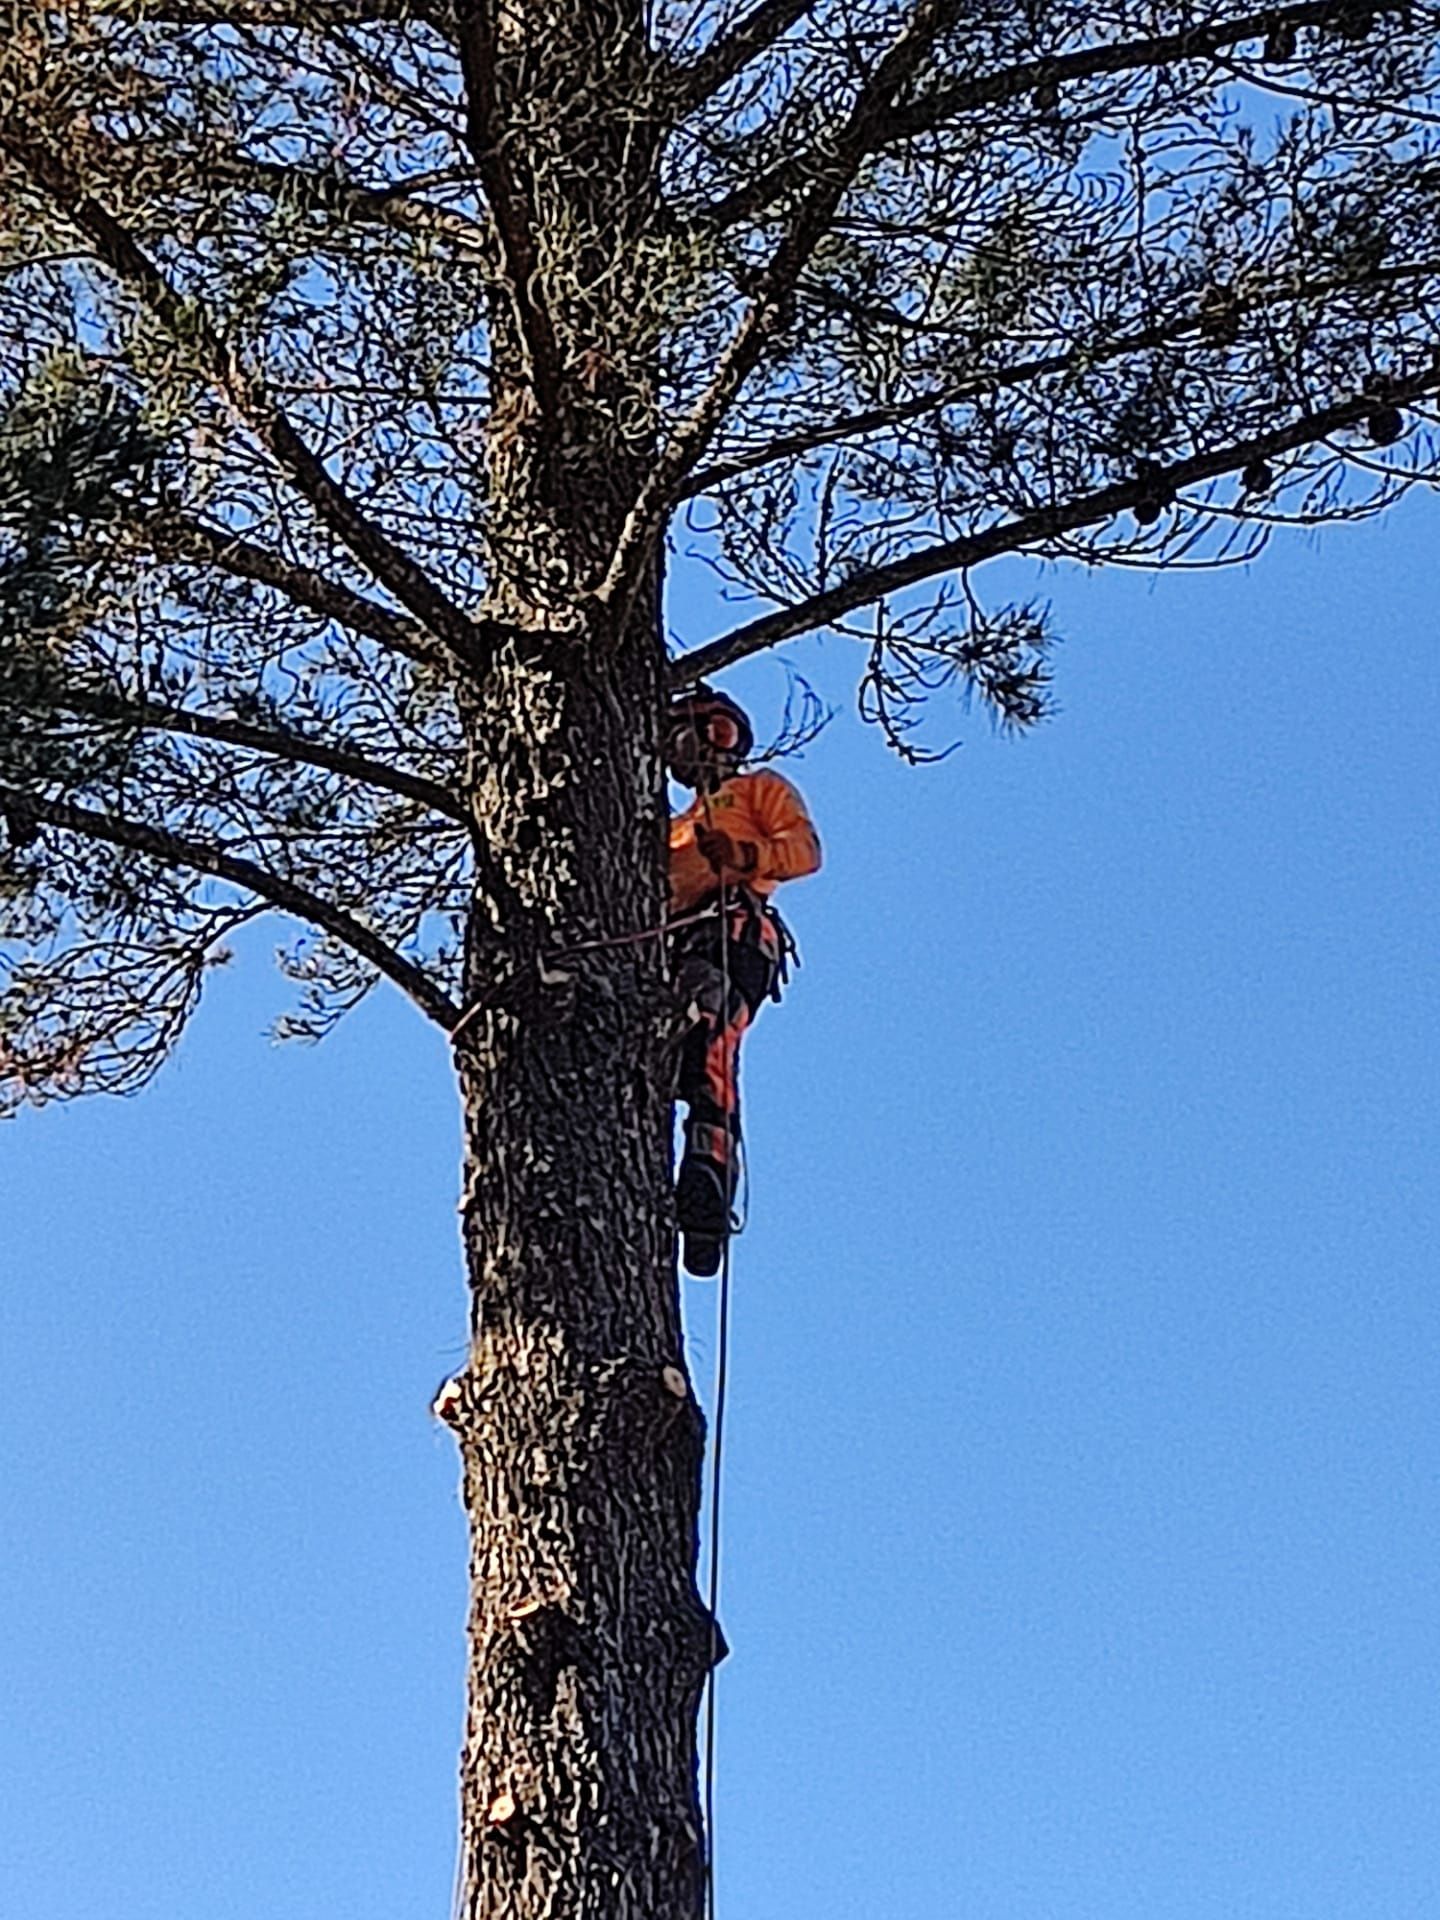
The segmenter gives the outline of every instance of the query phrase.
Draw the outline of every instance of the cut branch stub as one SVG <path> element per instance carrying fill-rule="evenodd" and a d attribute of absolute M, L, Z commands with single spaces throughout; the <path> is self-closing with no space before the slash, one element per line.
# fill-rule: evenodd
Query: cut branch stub
<path fill-rule="evenodd" d="M 516 1801 L 508 1790 L 500 1793 L 491 1801 L 486 1814 L 487 1823 L 493 1826 L 502 1826 L 513 1820 L 518 1810 Z"/>
<path fill-rule="evenodd" d="M 465 1396 L 461 1378 L 457 1376 L 446 1380 L 438 1390 L 431 1404 L 433 1417 L 457 1432 L 462 1425 L 465 1408 Z"/>

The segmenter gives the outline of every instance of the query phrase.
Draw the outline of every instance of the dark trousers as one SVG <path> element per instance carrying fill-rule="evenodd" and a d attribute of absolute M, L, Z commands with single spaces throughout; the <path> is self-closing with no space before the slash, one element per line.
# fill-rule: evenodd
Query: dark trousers
<path fill-rule="evenodd" d="M 780 923 L 758 898 L 741 887 L 731 887 L 722 908 L 718 895 L 692 911 L 711 905 L 714 910 L 673 932 L 672 947 L 678 992 L 687 1021 L 679 1061 L 678 1098 L 686 1105 L 685 1158 L 704 1160 L 720 1171 L 726 1197 L 733 1200 L 738 1171 L 740 1132 L 739 1056 L 742 1038 L 764 1000 L 774 992 L 785 953 Z"/>

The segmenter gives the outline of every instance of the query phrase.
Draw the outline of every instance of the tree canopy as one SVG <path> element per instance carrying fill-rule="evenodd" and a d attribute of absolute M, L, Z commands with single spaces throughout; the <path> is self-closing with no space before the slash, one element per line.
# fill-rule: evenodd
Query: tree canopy
<path fill-rule="evenodd" d="M 274 909 L 305 929 L 281 957 L 296 990 L 280 1031 L 315 1038 L 386 977 L 446 1029 L 462 1014 L 462 948 L 473 901 L 496 926 L 528 898 L 525 842 L 488 828 L 463 710 L 504 650 L 592 635 L 651 591 L 668 544 L 700 553 L 758 609 L 734 630 L 673 645 L 676 685 L 823 628 L 857 637 L 861 708 L 908 754 L 927 698 L 949 687 L 1016 729 L 1046 714 L 1053 637 L 1043 604 L 986 597 L 983 563 L 1004 556 L 1136 566 L 1213 564 L 1254 554 L 1275 526 L 1374 513 L 1435 466 L 1430 426 L 1440 374 L 1436 7 L 1321 0 L 1274 6 L 990 0 L 584 0 L 8 0 L 0 36 L 0 1105 L 141 1085 L 164 1059 L 236 925 Z M 619 529 L 585 519 L 586 481 L 621 475 Z"/>

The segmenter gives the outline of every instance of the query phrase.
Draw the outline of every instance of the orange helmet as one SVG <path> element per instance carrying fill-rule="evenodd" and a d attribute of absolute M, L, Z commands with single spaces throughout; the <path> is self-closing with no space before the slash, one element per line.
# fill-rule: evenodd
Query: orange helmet
<path fill-rule="evenodd" d="M 693 728 L 697 737 L 713 750 L 743 760 L 754 747 L 753 727 L 744 710 L 724 693 L 702 683 L 675 698 L 671 705 L 669 716 L 669 728 L 688 726 Z"/>

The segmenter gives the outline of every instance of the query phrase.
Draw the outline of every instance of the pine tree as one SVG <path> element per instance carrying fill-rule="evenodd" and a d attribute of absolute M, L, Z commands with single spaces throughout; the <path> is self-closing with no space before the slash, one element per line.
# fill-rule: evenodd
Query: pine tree
<path fill-rule="evenodd" d="M 703 1425 L 684 1369 L 670 1204 L 673 1007 L 662 940 L 665 791 L 659 745 L 667 692 L 823 628 L 860 639 L 860 707 L 902 754 L 926 752 L 920 718 L 947 689 L 1018 731 L 1047 713 L 1053 637 L 1043 605 L 982 603 L 984 563 L 999 558 L 1156 566 L 1250 558 L 1277 527 L 1375 513 L 1435 466 L 1428 426 L 1440 378 L 1435 6 L 1026 0 L 5 0 L 0 16 L 0 1081 L 4 1106 L 142 1086 L 172 1051 L 232 930 L 269 913 L 292 923 L 284 1033 L 319 1038 L 383 980 L 448 1036 L 467 1120 L 463 1228 L 472 1298 L 470 1355 L 439 1403 L 458 1440 L 471 1533 L 470 1707 L 461 1771 L 465 1919 L 598 1915 L 694 1920 L 706 1896 L 694 1720 L 718 1637 L 694 1584 Z M 671 652 L 665 619 L 667 541 L 679 516 L 729 584 L 767 604 L 736 629 Z"/>

